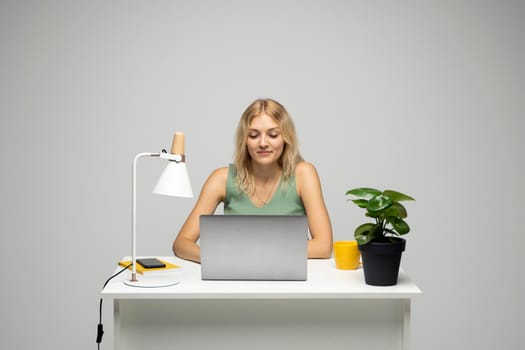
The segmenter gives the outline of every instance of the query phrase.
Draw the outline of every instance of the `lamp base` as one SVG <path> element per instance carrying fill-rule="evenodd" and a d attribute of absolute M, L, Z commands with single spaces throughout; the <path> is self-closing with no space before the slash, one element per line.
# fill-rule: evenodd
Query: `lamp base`
<path fill-rule="evenodd" d="M 181 281 L 171 275 L 169 276 L 141 276 L 141 279 L 135 281 L 131 280 L 127 280 L 123 282 L 125 285 L 133 287 L 144 288 L 158 288 L 167 287 L 171 286 L 176 285 Z"/>

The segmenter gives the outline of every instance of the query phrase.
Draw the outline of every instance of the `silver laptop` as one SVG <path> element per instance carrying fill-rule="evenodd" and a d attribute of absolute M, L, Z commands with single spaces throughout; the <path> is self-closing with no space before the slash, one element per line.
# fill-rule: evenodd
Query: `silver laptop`
<path fill-rule="evenodd" d="M 292 280 L 303 281 L 307 279 L 307 251 L 308 229 L 306 216 L 231 215 L 201 215 L 200 221 L 201 272 L 203 280 Z"/>

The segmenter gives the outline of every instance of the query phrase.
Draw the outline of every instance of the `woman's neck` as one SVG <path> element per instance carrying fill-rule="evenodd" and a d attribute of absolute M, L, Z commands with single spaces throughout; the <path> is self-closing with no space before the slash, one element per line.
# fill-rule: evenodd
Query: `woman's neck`
<path fill-rule="evenodd" d="M 253 164 L 252 162 L 254 179 L 257 181 L 266 182 L 270 181 L 276 178 L 281 176 L 281 174 L 282 170 L 278 164 L 274 164 L 266 166 L 262 166 L 259 164 Z"/>

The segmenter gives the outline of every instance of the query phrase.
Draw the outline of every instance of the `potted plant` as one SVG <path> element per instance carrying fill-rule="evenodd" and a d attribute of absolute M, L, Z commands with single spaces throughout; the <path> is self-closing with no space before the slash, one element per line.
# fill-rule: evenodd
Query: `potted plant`
<path fill-rule="evenodd" d="M 368 285 L 387 286 L 397 284 L 401 255 L 405 249 L 406 241 L 399 236 L 407 234 L 411 229 L 404 219 L 408 216 L 406 209 L 400 202 L 414 200 L 414 198 L 399 192 L 391 190 L 380 191 L 372 188 L 356 188 L 347 191 L 346 194 L 353 203 L 366 210 L 365 215 L 376 221 L 359 225 L 354 233 L 362 258 L 365 280 Z"/>

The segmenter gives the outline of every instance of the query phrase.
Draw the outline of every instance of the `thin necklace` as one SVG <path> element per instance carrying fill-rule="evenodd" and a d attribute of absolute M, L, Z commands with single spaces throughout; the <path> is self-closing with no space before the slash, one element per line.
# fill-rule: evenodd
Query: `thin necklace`
<path fill-rule="evenodd" d="M 271 198 L 277 184 L 280 178 L 280 174 L 274 182 L 272 186 L 272 188 L 266 200 L 261 199 L 257 193 L 257 188 L 255 185 L 255 195 L 257 199 L 265 205 L 266 205 Z"/>

